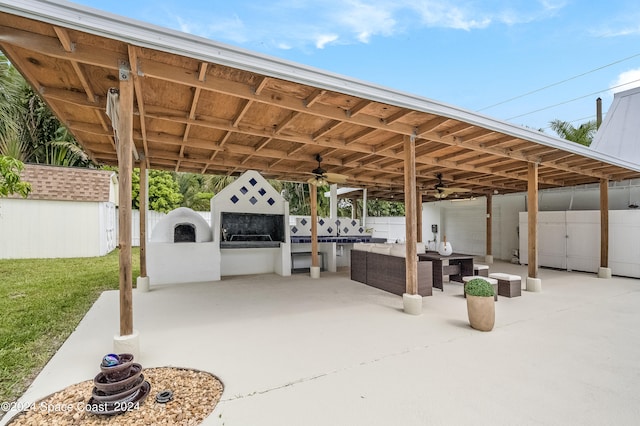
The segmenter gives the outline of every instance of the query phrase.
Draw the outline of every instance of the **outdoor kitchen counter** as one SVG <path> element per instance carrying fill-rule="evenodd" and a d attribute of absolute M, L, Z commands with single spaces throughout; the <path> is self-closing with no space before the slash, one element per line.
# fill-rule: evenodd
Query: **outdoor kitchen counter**
<path fill-rule="evenodd" d="M 220 241 L 220 248 L 223 249 L 251 248 L 277 248 L 281 246 L 281 242 L 277 241 Z"/>
<path fill-rule="evenodd" d="M 368 242 L 386 242 L 386 239 L 380 238 L 373 238 L 369 236 L 336 236 L 327 235 L 318 237 L 318 252 L 322 253 L 322 265 L 325 270 L 329 272 L 336 272 L 339 267 L 346 267 L 350 266 L 350 257 L 349 253 L 355 243 Z M 304 260 L 305 254 L 310 260 L 311 252 L 311 236 L 291 236 L 291 243 L 292 269 L 300 269 Z M 294 258 L 298 258 L 296 267 L 294 265 Z"/>
<path fill-rule="evenodd" d="M 354 236 L 346 236 L 342 237 L 336 236 L 318 236 L 318 242 L 323 243 L 336 243 L 340 244 L 355 243 L 385 243 L 387 239 L 381 238 L 368 237 Z M 291 237 L 291 243 L 311 243 L 311 236 L 305 236 L 303 237 Z"/>

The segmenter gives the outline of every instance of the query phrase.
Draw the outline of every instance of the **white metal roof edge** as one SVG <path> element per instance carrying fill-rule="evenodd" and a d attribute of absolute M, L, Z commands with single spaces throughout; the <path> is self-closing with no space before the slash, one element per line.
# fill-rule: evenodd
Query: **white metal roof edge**
<path fill-rule="evenodd" d="M 571 152 L 614 165 L 640 172 L 640 164 L 633 164 L 619 158 L 599 153 L 584 146 L 534 130 L 420 96 L 387 88 L 382 86 L 224 44 L 201 37 L 139 21 L 62 0 L 0 0 L 0 11 L 57 25 L 157 50 L 241 69 L 268 76 L 406 108 L 447 117 L 558 149 Z"/>

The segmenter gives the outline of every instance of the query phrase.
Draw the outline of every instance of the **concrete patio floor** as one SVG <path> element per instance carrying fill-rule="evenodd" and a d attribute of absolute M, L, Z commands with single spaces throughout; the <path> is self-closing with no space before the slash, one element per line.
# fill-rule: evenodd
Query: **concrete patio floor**
<path fill-rule="evenodd" d="M 134 325 L 140 334 L 142 367 L 178 366 L 209 371 L 221 379 L 226 387 L 220 403 L 203 425 L 405 425 L 636 425 L 640 420 L 640 280 L 625 278 L 599 279 L 593 274 L 540 269 L 542 293 L 525 292 L 518 298 L 500 297 L 496 307 L 496 327 L 486 334 L 469 328 L 461 283 L 446 283 L 444 291 L 425 298 L 421 317 L 402 313 L 402 298 L 350 280 L 348 270 L 323 274 L 318 281 L 300 273 L 287 278 L 274 275 L 228 277 L 219 282 L 176 285 L 154 288 L 148 293 L 134 293 Z M 118 329 L 118 292 L 104 292 L 72 334 L 27 390 L 22 400 L 35 401 L 69 385 L 93 378 L 103 355 L 112 351 L 112 340 Z M 526 277 L 526 267 L 496 261 L 490 271 L 516 273 Z"/>

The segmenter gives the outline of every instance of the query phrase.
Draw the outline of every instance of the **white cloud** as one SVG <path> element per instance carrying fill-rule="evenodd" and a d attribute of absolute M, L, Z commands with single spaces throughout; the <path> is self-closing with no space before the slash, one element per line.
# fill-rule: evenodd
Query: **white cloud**
<path fill-rule="evenodd" d="M 370 43 L 374 37 L 389 37 L 404 31 L 420 30 L 425 27 L 469 31 L 486 28 L 497 23 L 514 25 L 546 18 L 553 15 L 564 6 L 566 0 L 540 0 L 535 3 L 525 0 L 495 0 L 479 2 L 471 0 L 278 0 L 273 3 L 255 3 L 233 15 L 225 17 L 223 13 L 217 14 L 214 22 L 201 24 L 199 15 L 192 15 L 189 20 L 185 17 L 175 18 L 181 30 L 219 40 L 229 40 L 239 44 L 256 43 L 266 44 L 277 49 L 305 49 L 312 46 L 320 50 L 337 43 L 344 44 Z"/>
<path fill-rule="evenodd" d="M 592 35 L 599 37 L 615 37 L 640 35 L 640 15 L 639 11 L 634 13 L 627 13 L 623 15 L 614 16 L 614 17 L 603 23 L 592 31 Z"/>
<path fill-rule="evenodd" d="M 627 90 L 637 87 L 640 87 L 640 68 L 626 71 L 620 74 L 616 80 L 612 84 L 612 92 L 616 93 Z"/>
<path fill-rule="evenodd" d="M 335 42 L 338 38 L 338 36 L 334 34 L 327 34 L 325 35 L 321 35 L 316 38 L 315 46 L 319 49 L 324 49 L 325 46 L 330 43 Z"/>
<path fill-rule="evenodd" d="M 371 36 L 379 34 L 386 35 L 391 35 L 395 32 L 396 21 L 393 17 L 395 3 L 381 2 L 374 4 L 366 4 L 358 0 L 352 0 L 344 3 L 342 7 L 337 12 L 333 14 L 333 18 L 338 25 L 343 27 L 348 31 L 355 34 L 357 40 L 363 43 L 369 43 Z"/>
<path fill-rule="evenodd" d="M 466 30 L 486 28 L 491 23 L 491 19 L 487 14 L 460 6 L 453 5 L 445 1 L 425 1 L 414 6 L 415 10 L 419 13 L 423 21 L 427 26 Z"/>
<path fill-rule="evenodd" d="M 615 37 L 636 35 L 640 34 L 640 24 L 636 24 L 629 26 L 625 26 L 617 28 L 602 28 L 596 31 L 594 31 L 594 35 L 602 37 Z"/>
<path fill-rule="evenodd" d="M 209 38 L 216 39 L 223 39 L 232 41 L 240 44 L 245 43 L 250 40 L 249 33 L 241 19 L 237 16 L 225 19 L 217 19 L 213 22 L 209 23 L 185 18 L 180 16 L 173 17 L 178 23 L 179 29 L 184 32 Z"/>

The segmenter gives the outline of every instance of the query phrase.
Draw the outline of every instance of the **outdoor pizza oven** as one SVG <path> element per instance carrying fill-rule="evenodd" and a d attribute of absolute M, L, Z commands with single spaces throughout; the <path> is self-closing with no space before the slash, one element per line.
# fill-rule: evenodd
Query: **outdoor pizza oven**
<path fill-rule="evenodd" d="M 212 281 L 220 280 L 219 267 L 211 261 L 216 255 L 217 249 L 210 226 L 200 214 L 188 208 L 181 207 L 170 212 L 165 216 L 153 227 L 147 247 L 147 267 L 151 285 L 160 284 Z"/>
<path fill-rule="evenodd" d="M 212 241 L 211 229 L 206 220 L 200 215 L 194 211 L 188 208 L 181 207 L 172 211 L 159 221 L 153 229 L 151 235 L 150 242 L 173 243 L 194 243 Z"/>

